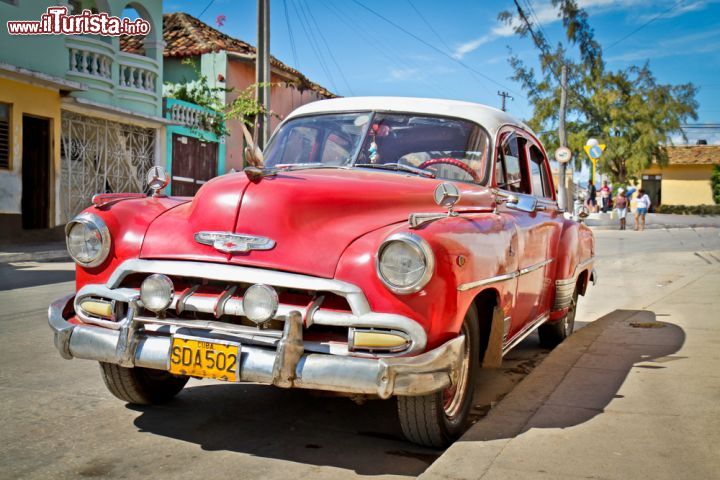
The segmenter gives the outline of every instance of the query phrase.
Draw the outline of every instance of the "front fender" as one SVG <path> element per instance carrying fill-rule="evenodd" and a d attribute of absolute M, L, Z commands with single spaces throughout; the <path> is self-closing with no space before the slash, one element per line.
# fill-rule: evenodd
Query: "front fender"
<path fill-rule="evenodd" d="M 460 285 L 491 277 L 514 269 L 517 261 L 511 246 L 516 239 L 514 227 L 508 219 L 492 213 L 482 213 L 448 217 L 431 223 L 420 229 L 410 230 L 405 222 L 376 230 L 357 239 L 348 246 L 341 257 L 334 278 L 355 284 L 362 289 L 374 311 L 404 315 L 417 321 L 426 330 L 428 342 L 427 348 L 434 348 L 457 335 L 470 304 L 483 287 L 458 290 Z M 435 270 L 431 279 L 421 291 L 410 294 L 397 294 L 389 290 L 379 278 L 376 272 L 377 251 L 379 246 L 388 236 L 401 232 L 411 233 L 421 237 L 429 244 L 435 254 Z M 503 306 L 509 309 L 513 303 L 514 288 L 494 285 L 490 288 L 498 288 Z"/>
<path fill-rule="evenodd" d="M 76 288 L 78 289 L 89 283 L 105 283 L 117 266 L 125 260 L 138 257 L 148 228 L 152 221 L 165 212 L 190 200 L 189 198 L 173 197 L 146 197 L 138 199 L 130 199 L 108 204 L 99 207 L 93 206 L 83 211 L 98 216 L 104 221 L 108 228 L 111 238 L 111 246 L 107 259 L 97 267 L 87 268 L 76 265 Z"/>

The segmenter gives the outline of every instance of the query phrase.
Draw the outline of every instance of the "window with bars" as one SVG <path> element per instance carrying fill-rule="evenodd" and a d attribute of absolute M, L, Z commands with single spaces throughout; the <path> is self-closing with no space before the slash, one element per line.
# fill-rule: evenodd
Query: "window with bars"
<path fill-rule="evenodd" d="M 10 167 L 10 105 L 5 103 L 0 102 L 0 169 L 9 169 Z"/>

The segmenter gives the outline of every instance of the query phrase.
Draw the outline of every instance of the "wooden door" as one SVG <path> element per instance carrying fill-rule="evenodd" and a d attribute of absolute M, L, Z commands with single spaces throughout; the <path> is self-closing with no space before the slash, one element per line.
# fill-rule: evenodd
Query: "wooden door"
<path fill-rule="evenodd" d="M 40 229 L 49 228 L 50 192 L 51 163 L 50 158 L 50 120 L 28 116 L 23 116 L 22 167 L 22 194 L 21 201 L 22 223 L 24 229 Z"/>
<path fill-rule="evenodd" d="M 194 138 L 177 134 L 172 134 L 172 194 L 178 196 L 193 196 L 205 182 L 217 175 L 218 149 L 218 144 L 214 142 L 207 142 Z"/>

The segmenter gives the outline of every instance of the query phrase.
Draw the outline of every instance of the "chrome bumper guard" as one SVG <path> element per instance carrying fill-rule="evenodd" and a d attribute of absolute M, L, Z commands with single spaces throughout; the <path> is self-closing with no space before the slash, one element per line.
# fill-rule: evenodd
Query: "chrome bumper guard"
<path fill-rule="evenodd" d="M 455 382 L 462 360 L 465 338 L 460 336 L 447 342 L 436 349 L 411 357 L 365 358 L 304 352 L 302 340 L 302 315 L 294 311 L 289 313 L 277 350 L 242 344 L 238 381 L 277 385 L 286 388 L 295 387 L 358 394 L 373 394 L 385 399 L 393 395 L 425 395 L 449 387 Z M 48 309 L 49 323 L 54 333 L 54 343 L 64 359 L 78 358 L 118 364 L 127 367 L 141 367 L 162 370 L 168 370 L 172 336 L 143 331 L 142 323 L 135 320 L 130 312 L 117 330 L 93 325 L 77 325 L 67 322 L 63 317 L 63 311 L 73 299 L 73 294 L 54 301 Z M 193 331 L 193 336 L 211 341 L 219 335 L 209 331 L 199 332 Z"/>

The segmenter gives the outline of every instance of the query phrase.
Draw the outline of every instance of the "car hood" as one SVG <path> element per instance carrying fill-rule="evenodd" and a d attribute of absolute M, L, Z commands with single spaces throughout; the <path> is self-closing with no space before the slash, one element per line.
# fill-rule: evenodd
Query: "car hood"
<path fill-rule="evenodd" d="M 343 250 L 355 239 L 373 230 L 398 222 L 406 221 L 411 212 L 443 212 L 433 201 L 433 192 L 439 180 L 401 174 L 361 170 L 320 169 L 286 172 L 263 178 L 254 184 L 242 173 L 225 175 L 212 180 L 202 187 L 192 202 L 176 207 L 157 218 L 149 227 L 141 251 L 141 258 L 209 261 L 269 268 L 323 277 L 332 278 Z M 217 231 L 268 237 L 276 242 L 272 249 L 230 254 L 220 252 L 212 246 L 196 243 L 194 234 L 202 231 Z"/>

